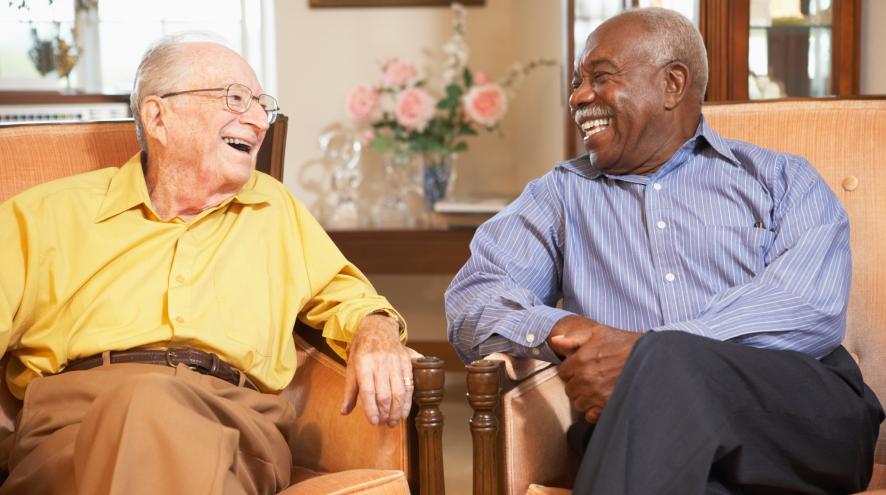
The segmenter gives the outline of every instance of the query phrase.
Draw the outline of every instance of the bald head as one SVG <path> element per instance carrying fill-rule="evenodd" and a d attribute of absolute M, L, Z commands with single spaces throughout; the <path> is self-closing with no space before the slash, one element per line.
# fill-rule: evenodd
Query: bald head
<path fill-rule="evenodd" d="M 626 24 L 636 24 L 647 34 L 640 41 L 651 56 L 651 64 L 662 65 L 675 61 L 686 65 L 689 70 L 691 89 L 698 92 L 699 101 L 703 100 L 708 80 L 708 62 L 704 42 L 699 32 L 689 19 L 675 11 L 668 9 L 654 7 L 641 9 L 628 10 L 607 20 L 594 31 L 598 33 L 612 29 L 620 29 Z"/>
<path fill-rule="evenodd" d="M 199 33 L 181 33 L 163 37 L 153 44 L 144 54 L 138 67 L 130 100 L 131 111 L 136 125 L 137 136 L 143 151 L 148 151 L 141 115 L 141 105 L 144 98 L 150 95 L 158 95 L 177 90 L 187 89 L 194 84 L 200 84 L 193 79 L 212 79 L 216 73 L 221 73 L 234 65 L 240 69 L 244 68 L 254 75 L 252 70 L 239 54 L 224 45 L 224 40 L 209 34 Z"/>

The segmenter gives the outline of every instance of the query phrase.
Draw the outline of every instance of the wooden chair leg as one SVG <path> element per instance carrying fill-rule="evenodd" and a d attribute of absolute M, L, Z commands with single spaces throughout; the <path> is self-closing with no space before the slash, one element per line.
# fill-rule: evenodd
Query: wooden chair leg
<path fill-rule="evenodd" d="M 443 395 L 443 390 L 445 378 L 444 363 L 441 359 L 434 357 L 424 357 L 413 360 L 414 390 L 414 399 L 418 406 L 418 412 L 415 419 L 419 445 L 419 495 L 444 495 L 443 458 L 442 442 L 443 416 L 439 408 Z"/>
<path fill-rule="evenodd" d="M 474 411 L 470 424 L 473 442 L 473 495 L 498 495 L 500 488 L 500 458 L 498 435 L 498 419 L 495 413 L 500 397 L 500 361 L 480 360 L 467 365 L 467 398 Z"/>

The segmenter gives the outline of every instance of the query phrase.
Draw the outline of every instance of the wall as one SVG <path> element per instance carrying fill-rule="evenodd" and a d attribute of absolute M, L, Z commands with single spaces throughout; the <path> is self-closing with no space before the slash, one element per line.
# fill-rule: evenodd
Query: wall
<path fill-rule="evenodd" d="M 862 5 L 861 36 L 861 56 L 860 93 L 868 95 L 875 94 L 886 95 L 886 66 L 883 62 L 883 52 L 886 47 L 886 31 L 882 28 L 886 23 L 886 2 L 879 0 L 863 0 Z"/>
<path fill-rule="evenodd" d="M 347 120 L 344 108 L 346 95 L 358 83 L 376 81 L 381 60 L 394 56 L 415 61 L 421 67 L 430 57 L 440 57 L 440 47 L 450 34 L 451 14 L 447 7 L 360 8 L 310 9 L 307 0 L 281 0 L 276 2 L 276 28 L 278 87 L 281 108 L 290 117 L 284 183 L 320 217 L 324 214 L 323 194 L 330 189 L 328 171 L 317 164 L 320 153 L 316 139 L 327 127 Z M 562 158 L 562 84 L 560 67 L 548 67 L 531 74 L 524 82 L 503 123 L 501 136 L 494 134 L 470 139 L 470 150 L 460 157 L 457 193 L 518 194 L 528 180 L 543 174 Z M 470 68 L 486 72 L 494 78 L 503 77 L 512 63 L 545 56 L 560 61 L 562 32 L 560 2 L 555 0 L 487 0 L 484 7 L 468 7 L 466 40 L 471 49 Z M 370 279 L 406 315 L 414 340 L 444 340 L 445 331 L 442 295 L 452 276 L 374 276 Z M 371 157 L 364 162 L 369 174 L 379 179 L 379 164 Z"/>

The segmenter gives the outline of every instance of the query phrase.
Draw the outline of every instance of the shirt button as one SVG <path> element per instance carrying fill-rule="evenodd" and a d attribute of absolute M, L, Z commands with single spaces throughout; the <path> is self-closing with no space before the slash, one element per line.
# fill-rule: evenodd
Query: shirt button
<path fill-rule="evenodd" d="M 658 221 L 656 224 L 657 228 L 662 230 L 666 228 L 667 225 L 666 222 L 662 221 Z"/>
<path fill-rule="evenodd" d="M 653 185 L 653 189 L 657 191 L 661 190 L 663 186 L 659 183 L 654 183 Z"/>
<path fill-rule="evenodd" d="M 179 274 L 176 278 L 176 280 L 178 283 L 182 283 L 185 281 L 185 277 L 183 275 Z"/>
<path fill-rule="evenodd" d="M 668 282 L 673 282 L 676 278 L 676 276 L 672 273 L 667 273 L 664 278 Z"/>
<path fill-rule="evenodd" d="M 537 348 L 532 348 L 530 352 L 531 352 L 531 354 L 535 356 L 539 356 L 541 353 L 541 351 Z"/>
<path fill-rule="evenodd" d="M 530 343 L 534 342 L 535 338 L 535 335 L 533 334 L 529 334 L 526 336 L 526 340 L 529 344 Z"/>
<path fill-rule="evenodd" d="M 180 316 L 179 316 L 175 318 L 175 321 L 178 323 L 184 323 L 184 318 Z"/>

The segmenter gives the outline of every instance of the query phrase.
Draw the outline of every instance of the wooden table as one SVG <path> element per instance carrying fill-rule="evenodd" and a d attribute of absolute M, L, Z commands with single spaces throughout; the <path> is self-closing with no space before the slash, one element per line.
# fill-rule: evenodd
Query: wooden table
<path fill-rule="evenodd" d="M 396 230 L 374 230 L 330 231 L 329 235 L 344 255 L 362 271 L 366 273 L 391 274 L 455 274 L 465 263 L 469 256 L 469 243 L 474 233 L 474 229 L 460 229 Z"/>

